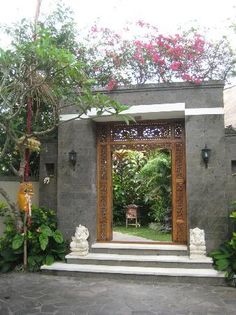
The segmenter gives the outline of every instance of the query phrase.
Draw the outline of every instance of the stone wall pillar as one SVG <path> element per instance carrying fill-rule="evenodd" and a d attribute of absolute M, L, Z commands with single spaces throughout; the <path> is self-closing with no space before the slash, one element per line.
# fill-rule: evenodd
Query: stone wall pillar
<path fill-rule="evenodd" d="M 57 211 L 59 226 L 67 240 L 74 234 L 75 229 L 79 224 L 84 225 L 89 229 L 90 233 L 89 241 L 94 242 L 96 238 L 96 135 L 94 123 L 90 120 L 73 120 L 75 121 L 66 122 L 61 125 L 58 131 L 58 167 L 57 200 L 58 204 Z M 69 162 L 69 151 L 74 150 L 77 154 L 77 162 L 74 168 Z"/>

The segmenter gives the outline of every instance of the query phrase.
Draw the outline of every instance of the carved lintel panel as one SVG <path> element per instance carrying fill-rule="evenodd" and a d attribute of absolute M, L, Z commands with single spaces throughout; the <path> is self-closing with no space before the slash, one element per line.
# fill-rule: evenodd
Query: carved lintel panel
<path fill-rule="evenodd" d="M 111 159 L 111 152 L 116 150 L 127 149 L 143 151 L 153 150 L 158 148 L 172 151 L 172 208 L 173 228 L 172 237 L 174 242 L 186 243 L 187 239 L 187 225 L 186 202 L 185 179 L 185 152 L 184 121 L 147 121 L 149 122 L 132 123 L 129 125 L 122 123 L 98 124 L 97 135 L 98 169 L 97 181 L 98 191 L 97 228 L 98 234 L 97 239 L 100 241 L 107 241 L 111 240 L 112 210 L 112 195 L 111 191 L 112 183 L 111 174 L 112 170 Z"/>
<path fill-rule="evenodd" d="M 130 125 L 118 124 L 111 128 L 111 141 L 133 141 L 143 140 L 145 141 L 150 140 L 171 139 L 172 137 L 172 127 L 170 123 L 166 122 L 157 122 L 153 121 L 155 122 L 143 123 L 136 123 L 138 124 L 131 123 Z"/>
<path fill-rule="evenodd" d="M 175 123 L 173 127 L 174 127 L 174 137 L 175 139 L 179 139 L 184 138 L 184 131 L 183 124 L 181 123 L 177 123 L 179 122 Z"/>

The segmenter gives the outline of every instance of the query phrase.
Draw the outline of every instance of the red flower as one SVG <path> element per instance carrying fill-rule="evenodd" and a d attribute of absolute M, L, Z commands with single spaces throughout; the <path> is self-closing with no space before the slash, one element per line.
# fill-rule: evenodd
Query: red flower
<path fill-rule="evenodd" d="M 106 87 L 109 91 L 110 91 L 116 88 L 117 86 L 117 81 L 114 79 L 110 79 Z"/>
<path fill-rule="evenodd" d="M 153 55 L 152 58 L 152 59 L 154 63 L 158 63 L 160 59 L 160 57 L 157 53 Z"/>
<path fill-rule="evenodd" d="M 182 79 L 186 81 L 192 81 L 192 77 L 188 74 L 187 75 L 186 73 L 182 75 Z"/>
<path fill-rule="evenodd" d="M 194 82 L 197 86 L 198 85 L 202 83 L 202 80 L 198 78 L 194 80 Z"/>
<path fill-rule="evenodd" d="M 174 71 L 180 70 L 178 69 L 181 67 L 182 63 L 177 61 L 174 62 L 170 65 L 170 69 Z"/>

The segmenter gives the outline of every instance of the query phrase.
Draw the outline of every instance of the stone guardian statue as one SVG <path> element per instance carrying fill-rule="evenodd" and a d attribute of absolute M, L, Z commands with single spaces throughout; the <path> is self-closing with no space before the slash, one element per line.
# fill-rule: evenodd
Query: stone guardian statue
<path fill-rule="evenodd" d="M 80 227 L 76 227 L 76 229 L 75 236 L 72 237 L 72 241 L 70 244 L 71 253 L 72 255 L 81 256 L 85 256 L 88 254 L 89 250 L 89 245 L 87 240 L 89 236 L 89 232 L 87 228 L 85 226 L 81 225 L 78 226 Z"/>
<path fill-rule="evenodd" d="M 206 257 L 206 251 L 205 236 L 205 232 L 197 227 L 193 229 L 190 229 L 190 258 L 201 258 Z"/>

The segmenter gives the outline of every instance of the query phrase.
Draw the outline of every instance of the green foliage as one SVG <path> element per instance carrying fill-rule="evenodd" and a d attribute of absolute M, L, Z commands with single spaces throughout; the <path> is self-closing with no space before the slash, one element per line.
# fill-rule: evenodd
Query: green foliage
<path fill-rule="evenodd" d="M 141 169 L 144 165 L 146 161 L 145 155 L 141 152 L 128 150 L 121 150 L 113 152 L 113 220 L 115 224 L 120 224 L 124 223 L 125 217 L 125 207 L 130 204 L 135 204 L 139 205 L 143 204 L 143 199 L 144 197 L 142 193 L 141 182 L 139 177 L 139 173 Z"/>
<path fill-rule="evenodd" d="M 15 250 L 19 249 L 21 246 L 22 248 L 22 246 L 24 242 L 24 235 L 22 234 L 16 234 L 13 239 L 12 242 L 12 249 Z"/>
<path fill-rule="evenodd" d="M 51 264 L 56 260 L 64 260 L 66 250 L 66 246 L 61 233 L 57 228 L 55 212 L 51 210 L 45 210 L 47 209 L 33 207 L 32 212 L 32 222 L 28 227 L 27 237 L 28 257 L 28 265 L 29 271 L 35 271 L 39 270 L 40 266 L 44 264 Z M 23 259 L 23 248 L 25 237 L 24 233 L 18 233 L 15 228 L 14 219 L 7 215 L 5 218 L 5 222 L 6 228 L 3 237 L 0 238 L 0 271 L 5 272 L 12 270 L 19 265 L 22 265 Z"/>
<path fill-rule="evenodd" d="M 62 110 L 68 106 L 76 106 L 78 117 L 86 113 L 92 108 L 96 108 L 100 114 L 105 110 L 118 112 L 123 109 L 119 103 L 99 93 L 93 91 L 94 82 L 85 72 L 86 66 L 78 55 L 78 45 L 76 41 L 76 34 L 75 25 L 70 10 L 59 4 L 57 10 L 44 20 L 40 19 L 35 27 L 34 23 L 25 20 L 4 29 L 12 39 L 9 49 L 0 48 L 0 131 L 1 135 L 0 144 L 0 175 L 18 174 L 20 160 L 24 160 L 24 147 L 18 140 L 26 135 L 26 120 L 29 103 L 32 109 L 31 136 L 39 140 L 46 136 L 55 132 L 60 121 L 59 117 Z M 38 155 L 31 154 L 31 169 L 38 169 Z"/>
<path fill-rule="evenodd" d="M 145 194 L 145 202 L 149 204 L 151 210 L 150 215 L 153 221 L 163 223 L 164 225 L 165 218 L 171 206 L 171 161 L 169 153 L 163 152 L 153 152 L 149 157 L 147 162 L 140 172 L 140 176 L 142 180 L 143 189 Z"/>
<path fill-rule="evenodd" d="M 127 234 L 135 236 L 142 237 L 148 240 L 159 241 L 167 242 L 171 242 L 172 238 L 171 233 L 165 233 L 151 229 L 148 227 L 138 227 L 140 228 L 130 227 L 118 226 L 113 229 L 115 232 L 119 232 L 125 234 Z"/>
<path fill-rule="evenodd" d="M 120 150 L 113 153 L 113 221 L 114 225 L 119 225 L 124 224 L 125 216 L 125 207 L 129 204 L 137 204 L 142 211 L 141 220 L 142 218 L 142 225 L 152 221 L 158 222 L 167 227 L 166 216 L 168 219 L 171 206 L 171 160 L 168 152 L 160 151 L 155 151 L 150 153 L 146 153 L 138 151 L 124 150 Z"/>
<path fill-rule="evenodd" d="M 225 271 L 225 276 L 227 281 L 232 285 L 236 287 L 236 236 L 236 232 L 233 232 L 232 235 L 231 239 L 227 241 L 222 244 L 221 245 L 218 250 L 216 250 L 210 253 L 210 255 L 213 259 L 214 265 L 217 270 L 221 271 Z M 233 211 L 229 217 L 235 220 L 236 220 L 236 211 Z"/>
<path fill-rule="evenodd" d="M 0 239 L 0 271 L 2 272 L 6 272 L 12 270 L 16 266 L 23 262 L 23 246 L 17 249 L 13 249 L 13 239 L 14 241 L 16 237 L 17 239 L 19 234 L 18 234 L 15 229 L 15 223 L 13 219 L 9 214 L 7 210 L 5 213 L 5 218 L 4 222 L 6 226 L 4 233 L 4 234 Z M 3 212 L 0 214 L 3 215 Z"/>

